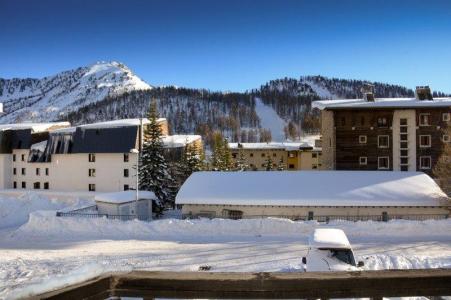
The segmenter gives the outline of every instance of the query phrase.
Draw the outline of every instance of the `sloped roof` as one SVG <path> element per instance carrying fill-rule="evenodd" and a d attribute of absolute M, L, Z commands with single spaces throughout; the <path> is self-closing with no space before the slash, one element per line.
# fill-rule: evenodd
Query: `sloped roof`
<path fill-rule="evenodd" d="M 127 127 L 90 128 L 87 129 L 78 127 L 73 137 L 73 144 L 72 153 L 127 153 L 132 149 L 136 148 L 138 132 L 138 126 L 125 126 Z"/>
<path fill-rule="evenodd" d="M 374 102 L 369 102 L 363 99 L 355 99 L 333 100 L 324 100 L 316 101 L 312 102 L 312 108 L 317 108 L 322 110 L 327 109 L 357 109 L 380 108 L 404 108 L 437 107 L 451 107 L 451 98 L 435 98 L 432 100 L 418 100 L 415 98 L 376 98 Z"/>
<path fill-rule="evenodd" d="M 449 199 L 432 178 L 421 172 L 364 171 L 363 171 L 251 171 L 247 172 L 194 172 L 183 185 L 176 197 L 176 204 L 244 205 L 306 206 L 441 206 Z"/>

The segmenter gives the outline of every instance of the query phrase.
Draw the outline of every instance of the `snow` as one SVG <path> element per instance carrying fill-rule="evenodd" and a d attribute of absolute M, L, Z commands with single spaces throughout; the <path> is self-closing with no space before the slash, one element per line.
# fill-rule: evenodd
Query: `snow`
<path fill-rule="evenodd" d="M 169 148 L 185 147 L 188 144 L 190 144 L 196 141 L 201 140 L 201 136 L 199 135 L 173 135 L 169 136 L 165 136 L 161 139 L 164 145 L 164 147 Z"/>
<path fill-rule="evenodd" d="M 97 194 L 95 197 L 95 201 L 102 202 L 118 204 L 131 202 L 136 200 L 136 191 L 130 190 L 126 191 L 117 192 L 109 193 L 105 193 Z M 156 198 L 154 193 L 149 191 L 138 191 L 138 199 L 151 199 L 149 200 L 156 199 Z"/>
<path fill-rule="evenodd" d="M 432 178 L 422 172 L 366 171 L 296 171 L 284 172 L 251 171 L 247 172 L 194 172 L 183 185 L 176 197 L 176 204 L 243 205 L 269 205 L 292 206 L 432 206 L 443 206 L 449 199 Z"/>
<path fill-rule="evenodd" d="M 315 145 L 314 144 L 306 142 L 269 142 L 265 143 L 229 143 L 229 148 L 232 149 L 241 149 L 239 148 L 246 149 L 271 149 L 294 150 L 299 150 L 303 148 L 311 148 Z"/>
<path fill-rule="evenodd" d="M 309 245 L 317 249 L 322 249 L 320 248 L 329 249 L 347 249 L 352 248 L 345 233 L 341 229 L 331 228 L 317 228 L 313 233 L 309 240 Z"/>
<path fill-rule="evenodd" d="M 322 99 L 335 99 L 338 97 L 337 96 L 329 91 L 326 87 L 322 86 L 315 82 L 311 80 L 309 80 L 305 78 L 301 78 L 301 81 L 309 85 L 316 94 Z"/>
<path fill-rule="evenodd" d="M 47 145 L 47 140 L 37 143 L 31 145 L 30 150 L 35 150 L 43 153 L 44 152 Z"/>
<path fill-rule="evenodd" d="M 273 142 L 274 141 L 280 142 L 285 140 L 285 136 L 284 129 L 287 123 L 283 119 L 279 117 L 275 110 L 269 106 L 264 104 L 260 98 L 256 97 L 255 99 L 256 103 L 255 109 L 257 114 L 260 119 L 260 123 L 262 128 L 269 129 L 271 132 Z"/>
<path fill-rule="evenodd" d="M 312 108 L 325 109 L 355 108 L 399 108 L 422 107 L 447 107 L 451 106 L 451 98 L 435 98 L 431 101 L 425 100 L 421 101 L 414 98 L 377 98 L 374 102 L 370 102 L 360 99 L 331 100 L 317 101 L 312 102 Z"/>
<path fill-rule="evenodd" d="M 132 126 L 141 126 L 141 121 L 139 118 L 133 118 L 131 119 L 122 119 L 102 122 L 80 125 L 75 127 L 71 127 L 59 129 L 52 131 L 54 133 L 72 133 L 76 131 L 76 128 L 87 129 L 95 129 L 114 128 Z M 142 123 L 144 125 L 151 123 L 147 118 L 143 118 Z M 166 121 L 166 118 L 161 118 L 157 119 L 158 123 Z"/>
<path fill-rule="evenodd" d="M 0 124 L 0 131 L 9 130 L 14 130 L 31 129 L 34 133 L 47 131 L 50 130 L 53 126 L 53 128 L 58 127 L 66 127 L 70 126 L 70 122 L 61 122 L 39 123 L 33 123 L 29 122 L 31 123 L 27 123 L 5 124 Z"/>

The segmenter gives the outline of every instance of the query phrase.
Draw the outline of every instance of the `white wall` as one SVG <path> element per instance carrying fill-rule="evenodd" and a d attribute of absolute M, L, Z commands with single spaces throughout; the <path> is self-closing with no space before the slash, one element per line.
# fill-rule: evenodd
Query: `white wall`
<path fill-rule="evenodd" d="M 0 189 L 4 189 L 11 188 L 12 186 L 12 155 L 10 154 L 0 154 Z"/>
<path fill-rule="evenodd" d="M 392 125 L 393 145 L 393 171 L 400 171 L 400 119 L 403 118 L 407 119 L 407 123 L 408 143 L 408 153 L 409 157 L 408 162 L 408 171 L 416 171 L 416 114 L 415 110 L 395 110 L 394 112 Z"/>

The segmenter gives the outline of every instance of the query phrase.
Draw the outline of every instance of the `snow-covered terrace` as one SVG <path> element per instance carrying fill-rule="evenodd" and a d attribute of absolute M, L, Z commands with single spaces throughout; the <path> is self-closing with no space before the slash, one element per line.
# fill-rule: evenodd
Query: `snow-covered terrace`
<path fill-rule="evenodd" d="M 244 149 L 267 150 L 272 150 L 276 149 L 277 150 L 298 150 L 304 148 L 312 148 L 315 146 L 311 144 L 306 142 L 269 142 L 267 143 L 229 143 L 229 148 L 232 149 Z"/>
<path fill-rule="evenodd" d="M 70 122 L 52 122 L 48 123 L 26 123 L 4 124 L 0 124 L 0 131 L 11 130 L 16 130 L 31 129 L 33 133 L 48 131 L 52 129 L 53 128 L 63 128 L 61 129 L 56 129 L 53 131 L 62 130 L 63 130 L 70 126 Z"/>
<path fill-rule="evenodd" d="M 141 122 L 139 118 L 135 118 L 131 119 L 124 119 L 101 122 L 89 124 L 81 125 L 75 127 L 71 127 L 59 129 L 52 132 L 56 133 L 68 133 L 75 132 L 76 128 L 89 129 L 115 128 L 121 127 L 136 126 L 140 126 Z M 142 124 L 145 125 L 151 123 L 147 118 L 142 118 Z M 162 122 L 166 120 L 165 118 L 160 118 L 156 120 L 158 123 Z"/>
<path fill-rule="evenodd" d="M 324 100 L 316 101 L 312 102 L 312 108 L 317 108 L 321 110 L 328 109 L 337 109 L 356 108 L 360 109 L 373 108 L 400 108 L 443 107 L 451 107 L 451 100 L 450 96 L 445 98 L 435 98 L 432 100 L 419 100 L 415 98 L 377 98 L 374 102 L 361 99 L 328 100 Z"/>
<path fill-rule="evenodd" d="M 183 185 L 176 198 L 176 204 L 225 205 L 262 205 L 285 206 L 443 206 L 449 205 L 449 199 L 432 178 L 421 172 L 365 171 L 336 171 L 258 172 L 201 172 L 193 173 Z"/>

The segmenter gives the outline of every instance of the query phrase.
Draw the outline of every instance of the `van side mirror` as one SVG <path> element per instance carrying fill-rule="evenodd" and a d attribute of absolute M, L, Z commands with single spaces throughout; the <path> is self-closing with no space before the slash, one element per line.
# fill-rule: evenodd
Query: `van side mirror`
<path fill-rule="evenodd" d="M 363 267 L 364 266 L 364 262 L 363 261 L 359 261 L 357 265 L 357 267 Z"/>
<path fill-rule="evenodd" d="M 303 264 L 307 264 L 307 260 L 306 257 L 302 257 L 302 262 Z"/>

